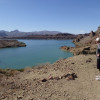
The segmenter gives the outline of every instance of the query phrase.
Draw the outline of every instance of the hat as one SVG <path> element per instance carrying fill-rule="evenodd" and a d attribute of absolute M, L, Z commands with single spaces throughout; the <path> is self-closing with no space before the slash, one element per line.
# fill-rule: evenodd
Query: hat
<path fill-rule="evenodd" d="M 96 38 L 97 43 L 99 40 L 100 42 L 100 38 Z"/>

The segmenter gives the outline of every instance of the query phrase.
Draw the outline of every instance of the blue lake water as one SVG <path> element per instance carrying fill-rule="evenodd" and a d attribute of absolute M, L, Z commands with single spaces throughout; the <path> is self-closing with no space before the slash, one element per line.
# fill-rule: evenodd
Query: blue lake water
<path fill-rule="evenodd" d="M 35 66 L 41 64 L 46 63 L 48 62 L 53 63 L 58 60 L 62 58 L 67 58 L 73 56 L 73 54 L 69 52 L 67 52 L 60 50 L 60 47 L 66 45 L 66 46 L 70 46 L 74 47 L 75 46 L 72 42 L 72 40 L 18 40 L 21 41 L 27 44 L 27 46 L 26 47 L 10 48 L 4 48 L 0 49 L 0 68 L 10 68 L 17 69 L 24 68 L 30 66 Z"/>

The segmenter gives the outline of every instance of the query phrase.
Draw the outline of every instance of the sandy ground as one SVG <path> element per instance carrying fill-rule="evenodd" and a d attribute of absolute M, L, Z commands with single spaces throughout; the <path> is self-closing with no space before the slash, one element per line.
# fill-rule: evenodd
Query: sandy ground
<path fill-rule="evenodd" d="M 99 73 L 97 69 L 96 68 L 96 56 L 94 55 L 79 55 L 67 59 L 63 59 L 58 61 L 53 64 L 46 64 L 39 67 L 31 68 L 26 68 L 24 72 L 18 72 L 13 76 L 7 77 L 5 76 L 0 78 L 0 100 L 100 100 L 100 81 L 95 80 L 96 75 L 99 75 Z M 77 78 L 74 79 L 76 80 L 68 80 L 65 78 L 57 79 L 56 77 L 61 77 L 69 73 L 73 73 L 77 74 Z M 42 81 L 44 78 L 48 80 L 46 82 L 42 82 Z M 56 78 L 54 79 L 48 79 L 51 77 L 55 77 Z"/>

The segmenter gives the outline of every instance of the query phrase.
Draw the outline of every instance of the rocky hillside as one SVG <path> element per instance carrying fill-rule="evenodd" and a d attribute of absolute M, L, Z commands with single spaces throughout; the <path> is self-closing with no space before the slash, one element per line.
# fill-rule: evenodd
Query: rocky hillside
<path fill-rule="evenodd" d="M 82 37 L 82 35 L 77 37 L 73 42 L 77 45 L 75 46 L 80 46 L 93 45 L 95 44 L 95 39 L 98 37 L 100 37 L 100 27 L 98 27 L 97 31 L 94 32 L 92 31 L 87 35 L 84 34 Z"/>
<path fill-rule="evenodd" d="M 74 39 L 73 43 L 74 42 L 76 46 L 75 48 L 71 47 L 63 46 L 61 48 L 62 50 L 66 50 L 71 52 L 75 55 L 84 54 L 95 54 L 96 53 L 96 49 L 97 47 L 95 41 L 97 37 L 100 37 L 100 27 L 98 27 L 97 31 L 93 32 L 92 30 L 89 34 L 77 35 L 79 36 L 75 39 Z"/>
<path fill-rule="evenodd" d="M 48 64 L 40 66 L 42 67 L 27 68 L 22 72 L 17 71 L 13 70 L 8 70 L 7 72 L 3 70 L 0 70 L 0 100 L 100 100 L 100 82 L 95 80 L 95 76 L 98 75 L 98 72 L 96 68 L 96 59 L 95 55 L 86 55 L 88 56 L 83 55 L 79 55 L 67 59 L 63 59 L 58 61 L 53 64 Z"/>
<path fill-rule="evenodd" d="M 13 47 L 22 47 L 26 46 L 26 44 L 22 42 L 20 42 L 16 40 L 0 40 L 0 48 L 4 48 Z"/>

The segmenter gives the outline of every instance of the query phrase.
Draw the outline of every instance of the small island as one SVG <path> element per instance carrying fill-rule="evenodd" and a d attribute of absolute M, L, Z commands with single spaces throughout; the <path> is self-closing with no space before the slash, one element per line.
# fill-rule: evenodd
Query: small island
<path fill-rule="evenodd" d="M 0 40 L 0 48 L 4 48 L 15 47 L 25 47 L 27 45 L 25 43 L 21 42 L 20 42 L 17 40 Z"/>

